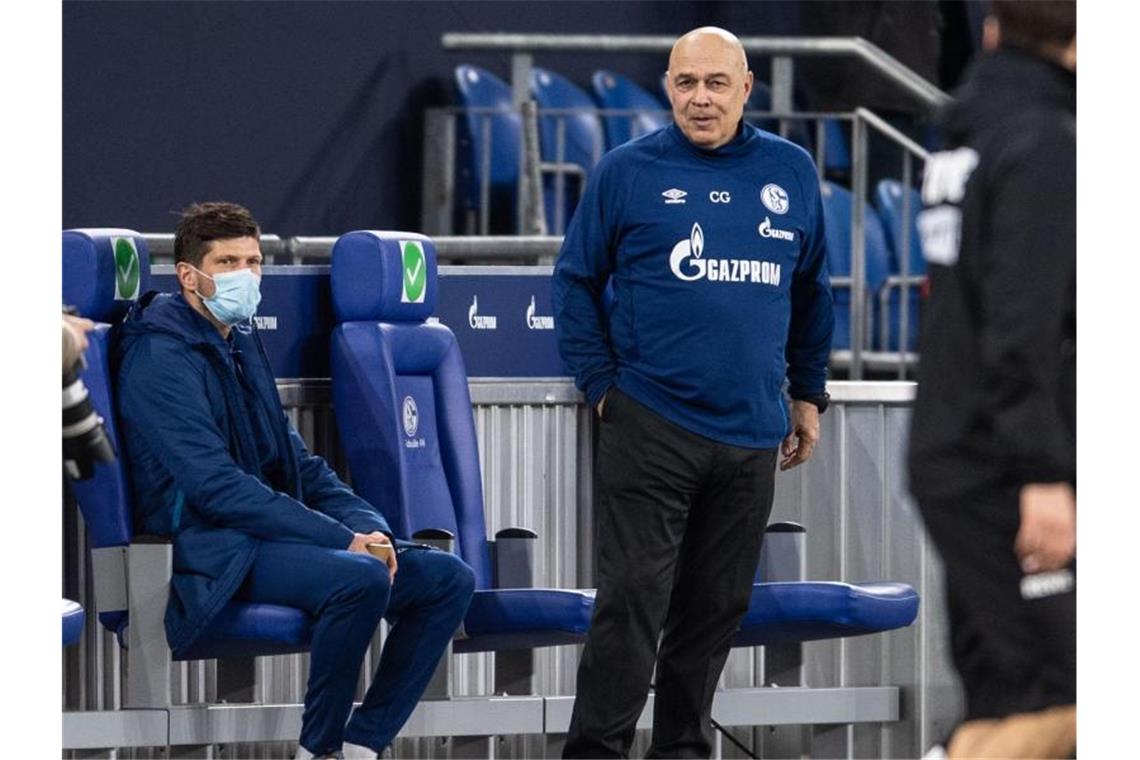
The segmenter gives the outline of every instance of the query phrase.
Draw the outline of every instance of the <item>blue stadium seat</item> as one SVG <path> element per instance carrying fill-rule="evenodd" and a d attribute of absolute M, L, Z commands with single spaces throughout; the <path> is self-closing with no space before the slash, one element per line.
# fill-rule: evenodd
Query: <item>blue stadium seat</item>
<path fill-rule="evenodd" d="M 162 641 L 145 641 L 152 655 L 165 654 L 166 665 L 149 657 L 131 658 L 131 664 L 142 663 L 153 673 L 168 668 L 170 656 L 161 622 L 169 589 L 169 576 L 131 578 L 131 551 L 157 542 L 135 535 L 131 494 L 118 436 L 109 353 L 110 322 L 119 321 L 131 305 L 149 289 L 150 274 L 148 246 L 140 234 L 125 229 L 80 229 L 64 231 L 62 244 L 63 302 L 76 307 L 81 315 L 96 321 L 85 357 L 87 365 L 81 376 L 94 406 L 103 418 L 106 432 L 120 458 L 111 463 L 97 463 L 93 478 L 73 482 L 73 491 L 87 529 L 95 573 L 97 613 L 103 626 L 118 635 L 121 644 L 128 647 L 130 614 L 158 623 L 154 632 Z M 190 651 L 179 654 L 180 660 L 279 654 L 306 651 L 311 640 L 312 620 L 301 610 L 273 605 L 230 602 Z M 136 580 L 146 583 L 154 595 L 143 599 L 131 598 L 128 590 L 121 587 L 125 577 L 130 588 Z M 128 678 L 143 677 L 142 667 L 128 668 Z"/>
<path fill-rule="evenodd" d="M 671 123 L 671 119 L 668 108 L 663 109 L 659 100 L 630 79 L 608 70 L 599 70 L 594 73 L 591 80 L 595 97 L 600 108 L 607 110 L 627 110 L 636 112 L 628 115 L 611 114 L 602 116 L 605 127 L 607 148 L 611 149 L 641 135 L 654 131 Z"/>
<path fill-rule="evenodd" d="M 416 540 L 448 534 L 454 541 L 454 550 L 475 571 L 476 591 L 464 623 L 464 635 L 453 643 L 456 652 L 535 648 L 583 641 L 592 614 L 593 594 L 574 590 L 517 587 L 501 582 L 517 569 L 503 563 L 513 542 L 528 542 L 501 532 L 493 542 L 487 539 L 477 441 L 464 362 L 454 335 L 445 325 L 426 322 L 435 309 L 438 288 L 435 246 L 429 238 L 413 233 L 357 231 L 341 236 L 334 245 L 331 262 L 332 292 L 336 323 L 332 339 L 332 387 L 336 421 L 357 493 L 383 510 L 396 536 Z"/>
<path fill-rule="evenodd" d="M 772 107 L 771 89 L 766 83 L 756 79 L 753 84 L 752 91 L 745 105 L 745 112 L 763 112 L 770 111 Z M 786 138 L 812 153 L 813 139 L 805 121 L 800 119 L 788 120 L 788 134 Z M 748 119 L 749 122 L 760 129 L 779 135 L 780 131 L 779 119 L 770 117 Z"/>
<path fill-rule="evenodd" d="M 849 146 L 850 142 L 849 136 L 851 129 L 850 122 L 834 119 L 824 119 L 824 164 L 828 175 L 849 177 L 851 168 L 850 150 Z"/>
<path fill-rule="evenodd" d="M 878 633 L 909 626 L 916 619 L 919 601 L 917 593 L 907 584 L 886 582 L 854 584 L 835 582 L 794 581 L 790 582 L 767 582 L 754 584 L 749 608 L 733 643 L 733 647 L 794 643 Z"/>
<path fill-rule="evenodd" d="M 895 180 L 881 180 L 875 188 L 875 205 L 885 230 L 889 257 L 889 276 L 894 277 L 901 275 L 902 252 L 904 247 L 903 185 Z M 926 273 L 926 265 L 916 224 L 917 215 L 922 209 L 921 196 L 917 190 L 910 188 L 908 277 L 923 277 Z M 875 344 L 889 351 L 899 351 L 901 315 L 901 288 L 891 287 L 888 296 L 888 308 L 886 318 L 878 320 L 880 325 L 885 321 L 887 325 L 885 332 L 881 327 Z M 916 350 L 920 320 L 920 289 L 917 283 L 905 286 L 908 300 L 908 326 L 905 350 L 912 351 Z"/>
<path fill-rule="evenodd" d="M 821 185 L 821 194 L 826 230 L 826 244 L 829 270 L 831 277 L 850 277 L 852 272 L 852 246 L 851 227 L 853 203 L 851 191 L 825 180 Z M 879 217 L 868 205 L 864 212 L 864 223 L 867 320 L 865 327 L 866 343 L 863 348 L 870 348 L 873 337 L 873 311 L 878 299 L 876 297 L 888 277 L 888 256 L 885 238 Z M 834 286 L 835 324 L 832 345 L 832 350 L 847 350 L 852 347 L 850 343 L 852 288 Z"/>
<path fill-rule="evenodd" d="M 530 82 L 531 92 L 541 110 L 573 110 L 539 117 L 540 150 L 543 162 L 555 164 L 571 164 L 577 174 L 546 175 L 544 182 L 547 227 L 551 234 L 562 234 L 568 224 L 587 176 L 605 151 L 605 141 L 601 121 L 596 112 L 596 105 L 587 92 L 565 78 L 551 71 L 536 67 L 531 70 Z M 563 204 L 559 207 L 557 199 L 559 183 L 562 187 Z M 563 126 L 561 147 L 559 141 L 559 124 Z"/>
<path fill-rule="evenodd" d="M 755 575 L 749 607 L 733 642 L 733 647 L 767 645 L 777 646 L 768 656 L 783 659 L 787 651 L 806 641 L 848 637 L 888 631 L 910 625 L 917 616 L 919 596 L 908 584 L 879 581 L 853 584 L 827 581 L 808 581 L 801 578 L 807 534 L 802 526 L 791 522 L 775 522 L 767 527 Z"/>
<path fill-rule="evenodd" d="M 66 647 L 77 642 L 81 636 L 86 618 L 83 607 L 75 601 L 64 598 L 62 602 L 62 646 Z"/>
<path fill-rule="evenodd" d="M 477 215 L 482 206 L 481 194 L 484 181 L 488 183 L 489 197 L 488 202 L 489 232 L 512 233 L 517 230 L 517 189 L 521 135 L 521 122 L 519 114 L 513 110 L 511 86 L 485 69 L 470 65 L 460 65 L 455 68 L 454 83 L 458 104 L 465 109 L 458 120 L 458 159 L 456 163 L 458 196 L 462 199 L 460 210 L 464 216 Z M 460 230 L 466 226 L 461 220 Z"/>

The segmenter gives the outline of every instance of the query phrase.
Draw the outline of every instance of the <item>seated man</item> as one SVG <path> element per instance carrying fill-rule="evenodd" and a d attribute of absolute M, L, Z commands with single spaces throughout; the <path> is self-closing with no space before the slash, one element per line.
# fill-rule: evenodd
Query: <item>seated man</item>
<path fill-rule="evenodd" d="M 376 757 L 393 739 L 414 708 L 470 602 L 474 584 L 472 570 L 454 555 L 399 541 L 383 560 L 366 549 L 368 544 L 392 545 L 390 528 L 375 508 L 351 492 L 321 458 L 310 454 L 284 413 L 266 354 L 251 319 L 260 299 L 259 227 L 246 208 L 228 203 L 203 203 L 187 208 L 177 228 L 174 259 L 181 292 L 146 295 L 124 321 L 116 350 L 119 409 L 140 530 L 173 537 L 173 581 L 165 622 L 168 643 L 176 655 L 192 646 L 230 599 L 298 607 L 315 618 L 298 758 L 331 755 L 343 750 L 348 757 Z M 394 622 L 370 689 L 346 726 L 363 657 L 382 616 Z"/>

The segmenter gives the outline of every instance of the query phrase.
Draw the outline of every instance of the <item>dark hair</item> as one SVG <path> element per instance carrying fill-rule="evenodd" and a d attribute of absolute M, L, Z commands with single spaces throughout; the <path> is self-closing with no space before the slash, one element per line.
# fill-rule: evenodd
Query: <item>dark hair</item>
<path fill-rule="evenodd" d="M 181 219 L 176 230 L 174 246 L 174 263 L 186 262 L 196 267 L 200 266 L 211 241 L 246 237 L 260 238 L 259 226 L 248 209 L 237 204 L 225 202 L 194 203 L 182 211 Z"/>
<path fill-rule="evenodd" d="M 1043 48 L 1067 47 L 1076 35 L 1076 9 L 1074 0 L 1061 1 L 1055 0 L 993 0 L 990 11 L 997 19 L 1000 26 L 1002 47 L 1018 48 L 1040 53 Z"/>

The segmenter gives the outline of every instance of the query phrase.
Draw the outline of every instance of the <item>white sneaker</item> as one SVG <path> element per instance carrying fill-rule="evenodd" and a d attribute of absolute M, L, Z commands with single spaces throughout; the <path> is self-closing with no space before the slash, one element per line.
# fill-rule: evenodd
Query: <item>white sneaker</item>
<path fill-rule="evenodd" d="M 945 748 L 941 745 L 935 745 L 922 756 L 922 760 L 945 760 L 947 757 Z"/>

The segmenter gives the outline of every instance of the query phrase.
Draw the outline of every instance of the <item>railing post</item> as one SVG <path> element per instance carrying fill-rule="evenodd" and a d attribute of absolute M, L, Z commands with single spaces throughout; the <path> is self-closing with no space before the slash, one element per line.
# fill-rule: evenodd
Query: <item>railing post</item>
<path fill-rule="evenodd" d="M 780 55 L 772 57 L 771 64 L 771 107 L 774 114 L 781 117 L 790 115 L 793 110 L 794 65 L 791 56 Z"/>
<path fill-rule="evenodd" d="M 864 222 L 867 186 L 867 126 L 857 112 L 854 116 L 852 132 L 852 262 L 852 283 L 850 324 L 852 355 L 850 373 L 850 380 L 861 380 L 863 372 L 863 354 L 865 334 L 865 317 L 867 308 Z"/>
<path fill-rule="evenodd" d="M 912 160 L 909 151 L 903 148 L 902 211 L 903 220 L 900 271 L 903 282 L 900 292 L 899 359 L 898 376 L 900 380 L 906 378 L 906 357 L 909 341 L 909 315 L 910 283 L 908 282 L 911 244 L 911 239 L 913 232 L 911 205 Z"/>
<path fill-rule="evenodd" d="M 523 134 L 523 158 L 520 175 L 521 189 L 519 208 L 519 228 L 522 235 L 547 235 L 540 167 L 540 156 L 537 117 L 537 103 L 533 100 L 527 100 L 521 106 Z"/>
<path fill-rule="evenodd" d="M 533 55 L 529 52 L 513 51 L 511 57 L 511 71 L 512 103 L 515 110 L 522 116 L 524 104 L 530 100 L 530 76 L 533 65 Z M 528 208 L 531 201 L 530 181 L 526 166 L 527 156 L 526 139 L 520 142 L 518 159 L 519 165 L 517 183 L 518 214 L 517 223 L 520 232 L 525 229 L 525 224 L 533 212 Z"/>
<path fill-rule="evenodd" d="M 455 165 L 456 115 L 446 110 L 432 108 L 425 111 L 424 141 L 423 146 L 424 180 L 421 198 L 421 225 L 423 233 L 432 236 L 452 235 L 452 212 L 455 195 L 454 171 Z"/>
<path fill-rule="evenodd" d="M 492 140 L 491 135 L 491 118 L 490 114 L 484 114 L 480 120 L 480 139 L 481 143 L 480 176 L 479 234 L 486 235 L 490 233 L 490 206 L 491 200 L 490 185 Z"/>

